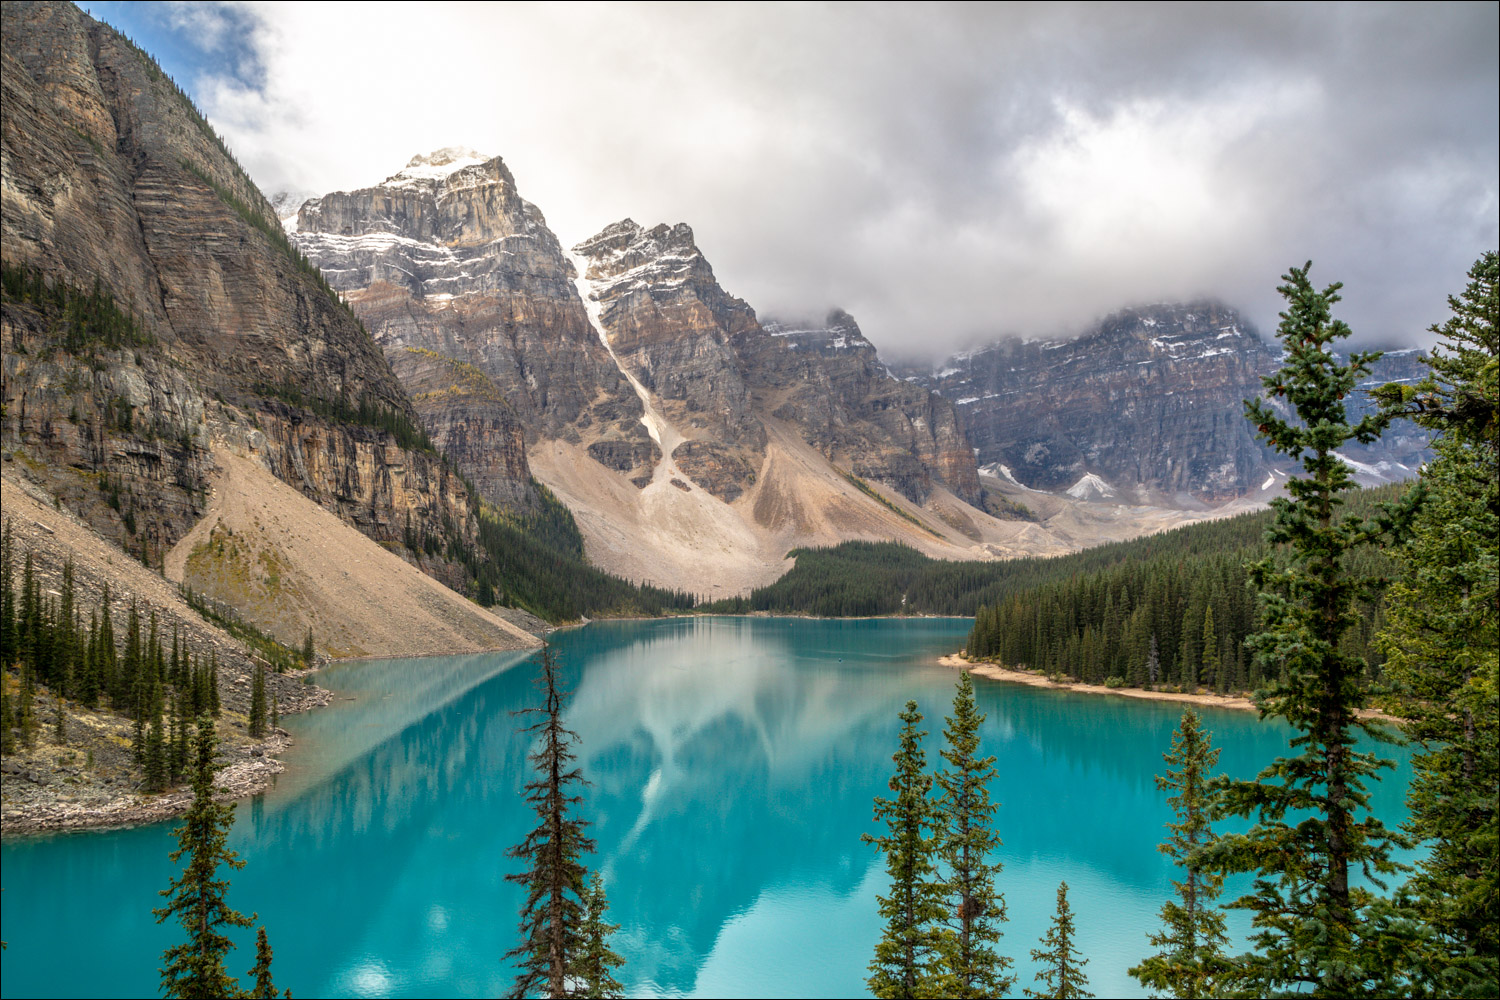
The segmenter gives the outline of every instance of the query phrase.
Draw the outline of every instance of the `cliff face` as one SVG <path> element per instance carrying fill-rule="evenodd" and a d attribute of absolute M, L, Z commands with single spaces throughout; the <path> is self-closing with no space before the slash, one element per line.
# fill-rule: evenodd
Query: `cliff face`
<path fill-rule="evenodd" d="M 285 240 L 273 208 L 238 167 L 202 117 L 144 53 L 70 4 L 6 3 L 3 10 L 3 142 L 0 146 L 0 249 L 10 275 L 0 323 L 4 352 L 4 451 L 106 535 L 154 564 L 204 510 L 214 438 L 248 452 L 280 478 L 378 540 L 399 540 L 408 516 L 417 524 L 469 523 L 469 495 L 433 453 L 399 446 L 388 428 L 415 424 L 416 414 L 377 346 Z M 110 315 L 132 317 L 129 335 L 89 330 Z M 90 305 L 61 306 L 63 288 L 94 296 Z"/>
<path fill-rule="evenodd" d="M 1242 400 L 1261 392 L 1260 375 L 1275 365 L 1275 355 L 1240 316 L 1222 305 L 1205 302 L 1127 310 L 1110 317 L 1074 341 L 1045 343 L 1008 341 L 949 359 L 936 371 L 906 369 L 902 374 L 945 395 L 961 414 L 980 463 L 1031 488 L 1124 499 L 1226 501 L 1250 492 L 1265 476 L 1269 463 L 1242 414 Z"/>
<path fill-rule="evenodd" d="M 561 438 L 590 445 L 617 471 L 632 472 L 651 465 L 653 451 L 641 422 L 641 404 L 594 331 L 573 286 L 568 261 L 539 211 L 517 194 L 514 179 L 502 161 L 458 148 L 414 158 L 406 168 L 373 187 L 314 198 L 300 208 L 294 240 L 334 286 L 346 295 L 413 394 L 424 425 L 435 440 L 469 442 L 454 459 L 492 501 L 509 505 L 529 502 L 532 489 L 520 437 Z M 463 429 L 455 426 L 432 377 L 436 370 L 404 360 L 413 349 L 471 367 L 489 381 L 490 389 L 467 398 Z M 508 442 L 509 457 L 498 467 L 480 454 L 474 419 Z M 457 392 L 466 384 L 459 379 L 448 386 Z"/>
<path fill-rule="evenodd" d="M 835 309 L 822 323 L 791 323 L 769 320 L 762 324 L 765 336 L 744 336 L 736 340 L 758 395 L 775 417 L 795 423 L 814 444 L 841 465 L 847 464 L 858 477 L 885 482 L 916 503 L 924 502 L 938 481 L 970 504 L 982 504 L 974 454 L 953 405 L 927 388 L 895 378 L 849 314 Z"/>
<path fill-rule="evenodd" d="M 905 367 L 901 374 L 950 398 L 962 416 L 984 470 L 1034 489 L 1067 492 L 1078 498 L 1183 505 L 1261 496 L 1296 464 L 1266 449 L 1243 416 L 1243 400 L 1263 394 L 1261 378 L 1279 366 L 1279 355 L 1237 312 L 1215 302 L 1151 306 L 1118 312 L 1075 340 L 1047 343 L 1008 341 L 950 358 L 935 371 Z M 1342 451 L 1364 484 L 1372 484 L 1412 477 L 1425 459 L 1428 435 L 1402 420 L 1370 447 L 1351 443 Z M 1387 381 L 1420 377 L 1421 361 L 1416 351 L 1397 351 L 1378 361 L 1362 390 Z M 1364 390 L 1351 401 L 1352 415 L 1370 408 Z"/>

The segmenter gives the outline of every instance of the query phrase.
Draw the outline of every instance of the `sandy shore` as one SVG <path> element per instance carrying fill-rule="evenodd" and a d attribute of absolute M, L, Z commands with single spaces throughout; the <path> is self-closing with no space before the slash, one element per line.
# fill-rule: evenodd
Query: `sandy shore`
<path fill-rule="evenodd" d="M 1116 688 L 1067 681 L 1055 682 L 1042 675 L 989 662 L 971 662 L 956 652 L 942 657 L 937 661 L 944 666 L 968 670 L 974 675 L 996 680 L 1038 687 L 1092 694 L 1112 695 L 1146 700 L 1183 703 L 1207 707 L 1258 711 L 1258 707 L 1246 695 L 1224 695 L 1205 693 L 1185 693 L 1148 690 L 1128 687 Z M 1376 709 L 1362 709 L 1357 714 L 1362 718 L 1379 720 L 1393 724 L 1403 721 Z"/>
<path fill-rule="evenodd" d="M 950 654 L 940 658 L 938 662 L 945 666 L 969 670 L 973 675 L 1030 686 L 1094 694 L 1114 695 L 1147 700 L 1188 703 L 1201 706 L 1245 710 L 1258 710 L 1249 698 L 1241 695 L 1195 694 L 1149 690 L 1128 687 L 1116 688 L 1067 681 L 1055 682 L 1042 675 L 986 662 L 971 663 L 958 654 Z"/>

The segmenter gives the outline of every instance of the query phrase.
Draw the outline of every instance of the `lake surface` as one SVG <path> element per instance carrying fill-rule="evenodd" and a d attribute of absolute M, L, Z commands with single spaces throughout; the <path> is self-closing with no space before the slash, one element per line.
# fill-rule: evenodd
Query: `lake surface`
<path fill-rule="evenodd" d="M 600 848 L 589 867 L 604 873 L 624 966 L 619 975 L 631 996 L 863 995 L 866 966 L 881 930 L 874 896 L 887 888 L 882 860 L 859 836 L 872 831 L 871 798 L 886 791 L 902 704 L 915 697 L 927 718 L 929 763 L 936 760 L 957 674 L 933 661 L 961 645 L 970 623 L 959 619 L 832 621 L 750 618 L 704 618 L 592 625 L 556 634 L 554 646 L 573 694 L 566 713 L 590 787 L 585 808 Z M 503 878 L 519 866 L 505 854 L 535 822 L 519 797 L 528 747 L 510 713 L 534 703 L 535 658 L 508 654 L 349 663 L 326 671 L 320 681 L 340 694 L 334 708 L 288 720 L 299 741 L 275 790 L 239 806 L 231 843 L 248 863 L 233 879 L 230 902 L 268 927 L 277 982 L 300 996 L 494 996 L 509 991 L 512 971 L 501 957 L 515 942 L 520 889 Z M 1015 959 L 1019 987 L 1033 984 L 1029 952 L 1050 921 L 1059 880 L 1067 880 L 1093 992 L 1101 996 L 1143 996 L 1124 970 L 1144 956 L 1174 869 L 1156 849 L 1170 812 L 1152 783 L 1181 711 L 1170 704 L 1040 690 L 976 678 L 985 752 L 999 757 L 993 786 L 1009 916 L 1001 951 Z M 124 831 L 7 840 L 3 845 L 3 995 L 157 996 L 161 950 L 181 939 L 178 927 L 154 924 L 149 911 L 172 876 L 170 823 Z M 1225 772 L 1248 777 L 1286 748 L 1286 729 L 1243 712 L 1206 710 Z M 1397 748 L 1397 766 L 1374 795 L 1376 811 L 1391 824 L 1402 820 L 1410 751 Z M 254 961 L 253 935 L 244 935 L 230 968 L 241 975 Z"/>

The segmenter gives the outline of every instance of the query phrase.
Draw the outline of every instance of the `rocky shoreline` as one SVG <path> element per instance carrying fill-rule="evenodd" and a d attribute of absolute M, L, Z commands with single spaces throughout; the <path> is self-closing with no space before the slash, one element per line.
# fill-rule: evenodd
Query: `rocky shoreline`
<path fill-rule="evenodd" d="M 141 792 L 130 749 L 130 721 L 122 716 L 69 709 L 66 743 L 54 743 L 51 699 L 39 695 L 36 709 L 41 725 L 34 748 L 6 755 L 0 762 L 0 835 L 9 836 L 130 827 L 162 821 L 184 813 L 194 797 L 186 784 L 155 794 Z M 221 769 L 215 779 L 218 800 L 235 800 L 265 792 L 285 767 L 280 758 L 295 742 L 286 730 L 274 727 L 263 740 L 249 737 L 243 715 L 227 711 L 219 723 Z M 305 696 L 282 711 L 305 711 L 331 703 L 332 691 L 305 684 Z"/>

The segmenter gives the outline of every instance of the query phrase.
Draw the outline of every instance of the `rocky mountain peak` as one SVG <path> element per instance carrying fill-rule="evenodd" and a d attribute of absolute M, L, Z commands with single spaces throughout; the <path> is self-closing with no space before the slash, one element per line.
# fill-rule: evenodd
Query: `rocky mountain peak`
<path fill-rule="evenodd" d="M 573 250 L 589 260 L 587 277 L 612 293 L 675 286 L 690 282 L 716 285 L 712 268 L 697 246 L 692 228 L 683 222 L 673 225 L 659 224 L 649 230 L 627 217 L 607 227 L 595 236 L 576 245 Z"/>
<path fill-rule="evenodd" d="M 482 245 L 509 238 L 554 240 L 539 210 L 519 196 L 515 180 L 502 158 L 486 156 L 463 147 L 451 147 L 415 157 L 405 167 L 377 185 L 353 191 L 338 191 L 305 201 L 298 212 L 296 232 L 357 238 L 378 234 L 449 247 Z M 369 249 L 350 246 L 346 250 Z"/>

